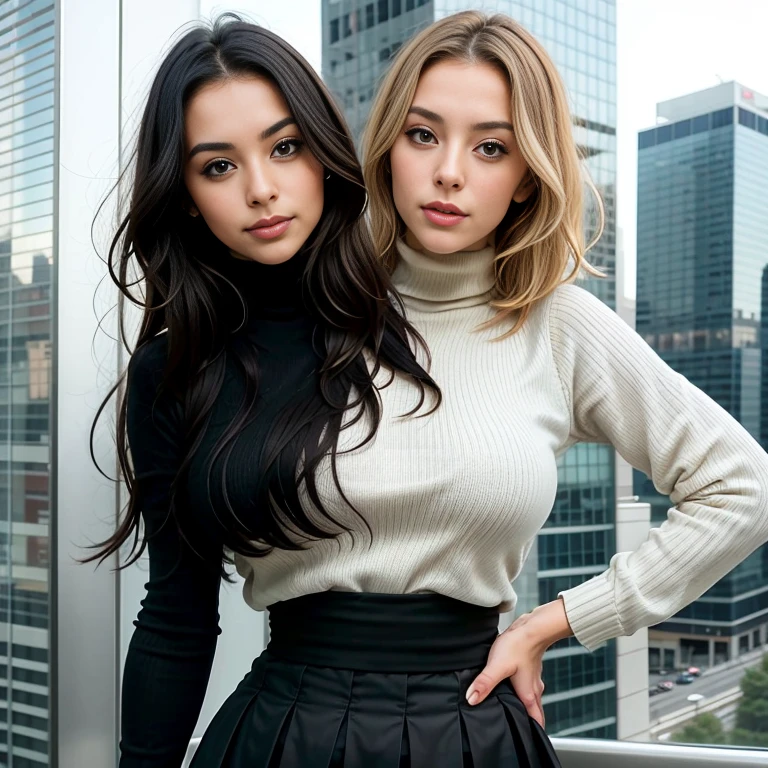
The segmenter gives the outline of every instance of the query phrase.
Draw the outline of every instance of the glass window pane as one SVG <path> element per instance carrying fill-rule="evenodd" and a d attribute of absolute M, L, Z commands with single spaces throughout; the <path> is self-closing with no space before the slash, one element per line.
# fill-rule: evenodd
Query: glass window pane
<path fill-rule="evenodd" d="M 49 711 L 48 592 L 50 556 L 49 528 L 50 518 L 49 467 L 51 369 L 52 353 L 51 305 L 53 201 L 53 35 L 54 3 L 50 0 L 34 0 L 19 7 L 3 20 L 3 55 L 0 64 L 0 234 L 0 368 L 0 575 L 0 631 L 12 642 L 0 642 L 6 676 L 1 696 L 5 701 L 0 716 L 1 764 L 48 766 Z"/>

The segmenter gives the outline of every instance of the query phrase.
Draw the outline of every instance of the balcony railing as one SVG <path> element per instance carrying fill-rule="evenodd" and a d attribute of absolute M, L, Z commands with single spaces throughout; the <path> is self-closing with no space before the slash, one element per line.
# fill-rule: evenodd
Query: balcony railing
<path fill-rule="evenodd" d="M 742 768 L 768 765 L 768 750 L 744 749 L 729 747 L 708 747 L 593 739 L 553 738 L 552 741 L 564 768 L 659 768 Z M 183 768 L 187 768 L 201 738 L 195 738 L 191 742 Z"/>

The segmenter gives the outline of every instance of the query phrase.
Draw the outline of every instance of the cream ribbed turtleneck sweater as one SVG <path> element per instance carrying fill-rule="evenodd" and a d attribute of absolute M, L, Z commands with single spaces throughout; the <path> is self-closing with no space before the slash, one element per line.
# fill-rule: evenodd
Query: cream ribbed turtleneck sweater
<path fill-rule="evenodd" d="M 306 593 L 334 590 L 404 593 L 431 591 L 506 611 L 516 606 L 513 583 L 552 508 L 557 488 L 557 456 L 578 441 L 612 443 L 626 460 L 650 476 L 659 491 L 670 496 L 675 506 L 637 551 L 615 554 L 605 572 L 561 594 L 576 638 L 590 650 L 606 640 L 664 620 L 695 599 L 768 538 L 768 456 L 739 423 L 711 399 L 670 368 L 613 311 L 580 287 L 564 284 L 536 306 L 520 332 L 500 342 L 491 343 L 505 327 L 476 332 L 477 326 L 495 314 L 488 302 L 493 281 L 491 248 L 439 257 L 419 253 L 399 241 L 400 262 L 393 279 L 405 302 L 409 318 L 425 338 L 433 357 L 431 372 L 444 394 L 443 406 L 424 418 L 397 418 L 415 405 L 418 390 L 400 377 L 381 391 L 384 415 L 375 441 L 338 459 L 341 485 L 373 530 L 372 545 L 362 534 L 352 547 L 349 536 L 316 542 L 304 551 L 276 551 L 262 559 L 236 558 L 239 572 L 246 578 L 245 598 L 256 609 Z M 331 480 L 320 477 L 319 486 L 333 513 L 360 531 L 362 524 L 339 501 Z M 344 432 L 341 448 L 358 444 L 366 428 L 358 425 Z"/>

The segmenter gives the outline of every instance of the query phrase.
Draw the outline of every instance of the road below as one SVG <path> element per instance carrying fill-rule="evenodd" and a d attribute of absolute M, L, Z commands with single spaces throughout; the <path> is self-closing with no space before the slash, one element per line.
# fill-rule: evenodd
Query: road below
<path fill-rule="evenodd" d="M 763 655 L 763 650 L 741 656 L 737 661 L 731 662 L 706 670 L 690 684 L 676 685 L 672 691 L 665 693 L 659 694 L 649 699 L 650 719 L 652 725 L 661 717 L 670 714 L 690 704 L 687 700 L 687 696 L 693 693 L 701 694 L 708 698 L 728 690 L 738 685 L 746 670 L 759 664 Z M 661 680 L 675 680 L 676 674 L 662 676 L 655 674 L 650 676 L 650 685 L 654 685 Z"/>

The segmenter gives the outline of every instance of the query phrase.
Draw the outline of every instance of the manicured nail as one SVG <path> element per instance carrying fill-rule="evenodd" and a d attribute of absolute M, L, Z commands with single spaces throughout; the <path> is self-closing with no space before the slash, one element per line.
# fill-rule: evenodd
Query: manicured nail
<path fill-rule="evenodd" d="M 470 705 L 472 705 L 476 704 L 479 698 L 479 694 L 477 691 L 473 691 L 470 696 L 469 691 L 467 695 L 467 700 Z"/>

